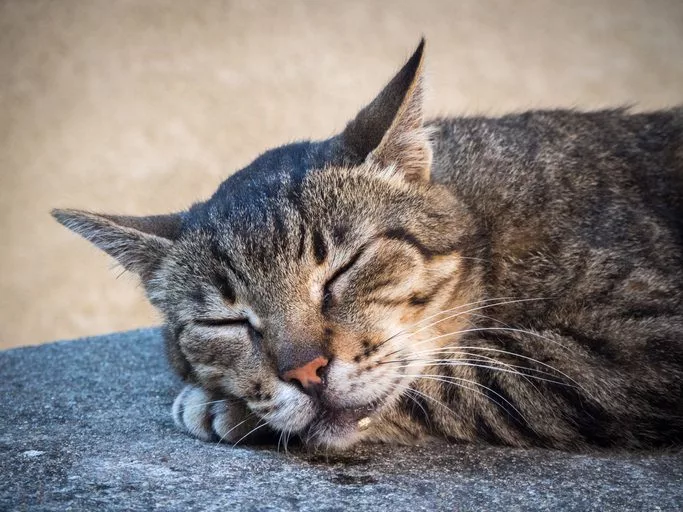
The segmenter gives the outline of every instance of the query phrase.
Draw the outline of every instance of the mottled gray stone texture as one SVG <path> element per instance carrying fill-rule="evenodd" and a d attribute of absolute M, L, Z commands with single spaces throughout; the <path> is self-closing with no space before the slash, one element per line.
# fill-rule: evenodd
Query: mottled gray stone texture
<path fill-rule="evenodd" d="M 681 510 L 683 506 L 683 453 L 574 455 L 542 450 L 516 450 L 486 447 L 440 445 L 418 448 L 378 446 L 361 448 L 339 457 L 293 451 L 278 453 L 275 448 L 253 448 L 201 443 L 176 431 L 169 414 L 171 403 L 180 386 L 166 365 L 159 330 L 147 329 L 82 340 L 64 342 L 0 352 L 0 510 L 239 510 L 515 510 Z"/>

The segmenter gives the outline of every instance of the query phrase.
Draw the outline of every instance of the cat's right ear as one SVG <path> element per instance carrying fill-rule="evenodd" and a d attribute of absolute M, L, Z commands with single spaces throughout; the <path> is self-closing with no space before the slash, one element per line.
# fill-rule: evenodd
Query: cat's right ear
<path fill-rule="evenodd" d="M 175 214 L 139 217 L 108 215 L 70 209 L 54 209 L 51 213 L 56 220 L 66 227 L 80 235 L 114 258 L 126 269 L 139 275 L 144 281 L 150 277 L 179 235 L 181 226 L 181 214 Z"/>
<path fill-rule="evenodd" d="M 423 111 L 423 68 L 425 39 L 422 39 L 416 50 L 401 69 L 389 82 L 370 104 L 363 108 L 347 126 L 342 135 L 342 140 L 346 152 L 359 161 L 373 162 L 383 167 L 392 166 L 409 181 L 429 180 L 432 153 L 427 130 L 424 126 Z"/>

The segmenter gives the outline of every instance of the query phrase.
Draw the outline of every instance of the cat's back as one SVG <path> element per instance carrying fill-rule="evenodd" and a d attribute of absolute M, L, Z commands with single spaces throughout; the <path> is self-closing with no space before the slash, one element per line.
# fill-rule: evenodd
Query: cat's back
<path fill-rule="evenodd" d="M 538 214 L 562 224 L 572 217 L 618 216 L 648 211 L 672 229 L 683 235 L 683 107 L 654 112 L 631 114 L 625 108 L 587 112 L 567 110 L 539 110 L 495 118 L 477 117 L 438 119 L 432 122 L 434 150 L 433 180 L 448 186 L 478 214 L 494 223 L 500 215 L 523 219 Z"/>
<path fill-rule="evenodd" d="M 563 311 L 562 316 L 585 324 L 584 311 L 573 305 L 602 303 L 601 319 L 611 310 L 615 314 L 643 309 L 643 304 L 654 304 L 657 296 L 666 296 L 665 306 L 683 314 L 683 291 L 679 288 L 683 274 L 683 107 L 654 113 L 630 114 L 624 110 L 610 110 L 584 113 L 571 111 L 536 111 L 497 118 L 460 118 L 435 121 L 433 180 L 447 185 L 459 201 L 467 205 L 480 227 L 472 254 L 487 261 L 487 285 L 495 296 L 558 297 L 552 304 Z M 538 318 L 549 318 L 546 313 L 533 312 Z M 516 318 L 523 313 L 515 311 L 511 318 Z"/>

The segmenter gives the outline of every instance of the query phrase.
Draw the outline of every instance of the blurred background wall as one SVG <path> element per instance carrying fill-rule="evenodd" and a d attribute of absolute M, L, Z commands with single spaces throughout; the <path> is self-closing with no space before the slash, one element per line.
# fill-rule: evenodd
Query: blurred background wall
<path fill-rule="evenodd" d="M 429 114 L 502 113 L 540 107 L 595 107 L 630 104 L 643 110 L 683 103 L 683 2 L 679 0 L 577 0 L 303 1 L 59 0 L 2 0 L 0 10 L 0 348 L 155 324 L 157 319 L 134 278 L 113 268 L 110 259 L 53 221 L 47 213 L 53 207 L 75 207 L 116 213 L 145 214 L 181 209 L 211 194 L 219 182 L 269 147 L 300 138 L 323 138 L 336 132 L 380 88 L 414 48 L 423 33 L 428 39 Z"/>

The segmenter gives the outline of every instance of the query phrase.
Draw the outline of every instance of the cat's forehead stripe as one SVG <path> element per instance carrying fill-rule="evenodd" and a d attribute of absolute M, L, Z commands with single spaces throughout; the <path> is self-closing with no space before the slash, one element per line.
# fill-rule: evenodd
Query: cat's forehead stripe
<path fill-rule="evenodd" d="M 221 294 L 224 299 L 231 305 L 235 303 L 236 299 L 236 294 L 235 289 L 225 274 L 221 272 L 216 272 L 214 276 L 213 282 Z"/>
<path fill-rule="evenodd" d="M 319 229 L 314 229 L 312 233 L 312 244 L 315 260 L 317 264 L 321 264 L 327 259 L 328 251 L 327 244 Z"/>

